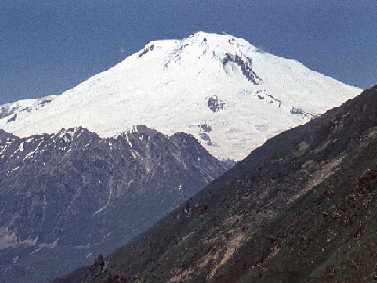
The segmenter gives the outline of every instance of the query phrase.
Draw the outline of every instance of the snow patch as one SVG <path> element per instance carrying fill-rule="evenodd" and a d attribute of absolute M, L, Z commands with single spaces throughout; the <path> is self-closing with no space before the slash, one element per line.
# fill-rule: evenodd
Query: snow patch
<path fill-rule="evenodd" d="M 23 246 L 35 246 L 38 240 L 38 236 L 34 239 L 19 240 L 17 235 L 14 231 L 10 231 L 8 227 L 0 227 L 0 250 L 10 248 L 17 248 Z"/>

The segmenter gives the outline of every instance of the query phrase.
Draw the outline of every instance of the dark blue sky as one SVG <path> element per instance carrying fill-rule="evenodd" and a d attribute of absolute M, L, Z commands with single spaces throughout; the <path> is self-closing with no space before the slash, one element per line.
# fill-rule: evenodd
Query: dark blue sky
<path fill-rule="evenodd" d="M 297 59 L 312 68 L 342 81 L 362 87 L 366 87 L 377 83 L 377 0 L 210 0 L 0 0 L 0 103 L 26 98 L 58 93 L 117 63 L 129 54 L 142 48 L 147 41 L 154 39 L 183 37 L 200 30 L 220 33 L 224 31 L 245 38 L 258 47 L 278 55 Z"/>

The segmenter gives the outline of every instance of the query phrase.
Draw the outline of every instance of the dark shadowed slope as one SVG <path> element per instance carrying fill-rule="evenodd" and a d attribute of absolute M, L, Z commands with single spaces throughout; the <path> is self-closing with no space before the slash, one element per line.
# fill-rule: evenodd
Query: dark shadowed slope
<path fill-rule="evenodd" d="M 82 128 L 63 130 L 53 135 L 37 135 L 22 139 L 0 130 L 0 282 L 44 282 L 89 263 L 100 253 L 108 254 L 151 226 L 163 216 L 203 188 L 206 184 L 225 171 L 225 165 L 213 157 L 190 135 L 179 133 L 169 137 L 143 126 L 137 126 L 132 132 L 121 135 L 116 138 L 101 139 L 94 133 Z"/>
<path fill-rule="evenodd" d="M 272 139 L 255 151 L 228 173 L 214 182 L 185 205 L 174 212 L 149 231 L 103 261 L 99 259 L 95 264 L 57 282 L 180 282 L 370 282 L 376 277 L 377 243 L 376 229 L 377 193 L 377 86 L 352 100 L 303 126 L 288 131 Z"/>

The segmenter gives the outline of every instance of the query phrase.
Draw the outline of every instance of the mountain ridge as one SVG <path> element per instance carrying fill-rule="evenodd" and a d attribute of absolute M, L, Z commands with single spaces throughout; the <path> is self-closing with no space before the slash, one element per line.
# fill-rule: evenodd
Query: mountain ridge
<path fill-rule="evenodd" d="M 155 130 L 139 125 L 117 137 L 104 139 L 84 128 L 61 129 L 57 134 L 45 134 L 19 138 L 0 129 L 0 282 L 45 282 L 89 262 L 98 254 L 107 254 L 151 226 L 164 215 L 173 209 L 231 166 L 212 157 L 198 142 L 195 138 L 185 133 L 176 133 L 171 136 L 164 135 Z"/>

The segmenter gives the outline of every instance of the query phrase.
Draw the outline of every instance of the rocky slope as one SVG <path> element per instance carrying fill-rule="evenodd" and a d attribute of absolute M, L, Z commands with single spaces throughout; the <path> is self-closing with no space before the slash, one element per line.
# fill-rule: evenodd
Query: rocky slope
<path fill-rule="evenodd" d="M 0 130 L 0 282 L 43 282 L 93 261 L 95 255 L 109 253 L 155 223 L 164 215 L 196 193 L 210 181 L 224 172 L 227 166 L 213 157 L 190 135 L 183 133 L 178 133 L 169 137 L 143 126 L 136 126 L 131 131 L 114 138 L 103 139 L 96 134 L 83 128 L 74 128 L 60 131 L 55 134 L 36 135 L 25 138 L 20 138 Z"/>
<path fill-rule="evenodd" d="M 311 282 L 373 282 L 377 279 L 376 260 L 377 237 L 375 232 L 377 227 L 377 86 L 352 100 L 303 126 L 292 129 L 273 138 L 252 153 L 244 160 L 150 230 L 104 260 L 100 258 L 89 268 L 83 269 L 56 282 L 257 282 Z"/>
<path fill-rule="evenodd" d="M 278 133 L 308 121 L 314 117 L 358 94 L 360 90 L 337 81 L 307 68 L 297 61 L 278 57 L 262 51 L 243 39 L 228 35 L 222 35 L 200 32 L 181 40 L 162 40 L 150 42 L 141 50 L 110 69 L 93 77 L 61 95 L 32 100 L 24 100 L 0 106 L 0 128 L 22 137 L 43 133 L 56 133 L 62 128 L 85 127 L 103 137 L 110 137 L 128 130 L 134 125 L 142 124 L 169 135 L 179 132 L 189 133 L 196 137 L 209 152 L 220 159 L 239 160 L 245 158 L 250 151 Z"/>

